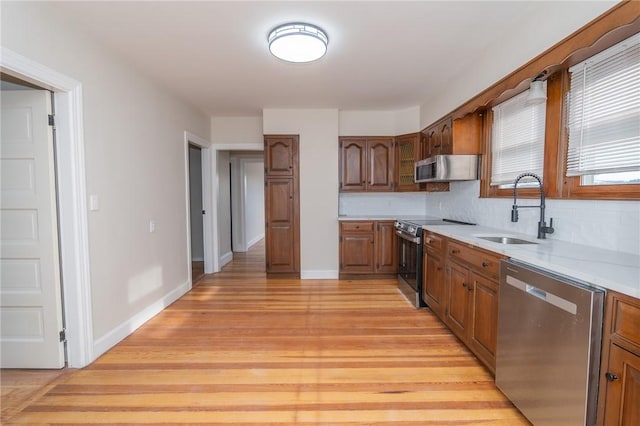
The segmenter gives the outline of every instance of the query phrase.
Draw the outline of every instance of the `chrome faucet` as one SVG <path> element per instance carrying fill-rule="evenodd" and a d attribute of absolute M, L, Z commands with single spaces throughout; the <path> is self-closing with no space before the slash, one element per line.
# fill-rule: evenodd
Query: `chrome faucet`
<path fill-rule="evenodd" d="M 547 234 L 551 234 L 554 232 L 553 223 L 553 218 L 551 218 L 549 226 L 546 225 L 545 218 L 545 201 L 543 185 L 541 178 L 537 175 L 533 173 L 522 173 L 515 179 L 513 191 L 513 204 L 511 214 L 511 222 L 518 222 L 518 208 L 540 208 L 540 219 L 538 223 L 538 232 L 537 239 L 545 239 Z M 526 177 L 531 177 L 538 181 L 540 193 L 540 206 L 517 206 L 517 187 L 520 180 Z"/>

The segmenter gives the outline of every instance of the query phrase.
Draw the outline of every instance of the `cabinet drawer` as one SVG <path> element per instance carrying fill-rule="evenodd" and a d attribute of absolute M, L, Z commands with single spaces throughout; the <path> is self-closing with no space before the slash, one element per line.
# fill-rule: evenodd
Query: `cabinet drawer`
<path fill-rule="evenodd" d="M 340 222 L 340 228 L 342 232 L 373 232 L 374 228 L 374 222 L 363 222 L 350 221 L 346 222 Z"/>
<path fill-rule="evenodd" d="M 488 253 L 481 249 L 469 246 L 449 240 L 448 245 L 448 253 L 449 257 L 470 266 L 480 273 L 492 278 L 497 279 L 499 274 L 499 264 L 501 257 Z"/>
<path fill-rule="evenodd" d="M 424 245 L 424 249 L 430 248 L 436 251 L 440 251 L 443 246 L 443 237 L 440 236 L 429 231 L 424 231 L 423 234 Z"/>
<path fill-rule="evenodd" d="M 616 335 L 640 346 L 640 300 L 634 299 L 627 297 L 614 297 L 613 310 L 613 315 L 611 325 L 611 330 L 612 336 Z"/>

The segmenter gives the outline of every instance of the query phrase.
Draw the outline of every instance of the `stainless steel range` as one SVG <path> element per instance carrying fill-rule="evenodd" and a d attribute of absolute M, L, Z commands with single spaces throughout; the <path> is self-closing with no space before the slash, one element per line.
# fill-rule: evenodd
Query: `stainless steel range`
<path fill-rule="evenodd" d="M 465 222 L 449 219 L 442 219 L 426 217 L 420 218 L 409 218 L 397 219 L 395 223 L 396 234 L 398 237 L 398 258 L 399 262 L 398 279 L 398 288 L 415 307 L 423 307 L 427 305 L 421 298 L 423 277 L 423 255 L 422 226 L 427 225 L 453 225 L 458 224 L 473 225 L 473 223 Z"/>

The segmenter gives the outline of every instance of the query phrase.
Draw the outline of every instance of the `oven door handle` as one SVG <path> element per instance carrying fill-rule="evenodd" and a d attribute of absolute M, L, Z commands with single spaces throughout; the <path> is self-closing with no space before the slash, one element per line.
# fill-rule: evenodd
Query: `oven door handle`
<path fill-rule="evenodd" d="M 409 241 L 416 244 L 420 244 L 421 242 L 421 238 L 408 235 L 400 231 L 396 230 L 396 235 L 401 238 L 405 240 Z"/>

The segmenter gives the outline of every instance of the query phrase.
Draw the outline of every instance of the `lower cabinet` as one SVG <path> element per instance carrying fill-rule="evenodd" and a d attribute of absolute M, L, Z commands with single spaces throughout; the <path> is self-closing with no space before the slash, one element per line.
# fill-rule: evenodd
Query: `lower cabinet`
<path fill-rule="evenodd" d="M 598 425 L 619 425 L 628 426 L 640 424 L 640 300 L 608 290 L 603 335 L 603 342 L 598 418 Z"/>
<path fill-rule="evenodd" d="M 427 303 L 435 313 L 450 329 L 485 365 L 489 370 L 495 373 L 495 358 L 497 342 L 497 324 L 499 285 L 498 281 L 499 265 L 502 256 L 450 239 L 439 237 L 445 240 L 440 244 L 446 248 L 445 273 L 439 273 L 438 267 L 442 267 L 442 262 L 431 250 L 427 249 L 425 262 L 426 272 L 424 284 Z M 425 233 L 425 244 L 428 237 Z M 441 297 L 435 297 L 439 292 Z"/>
<path fill-rule="evenodd" d="M 394 221 L 341 221 L 339 241 L 340 276 L 351 277 L 361 275 L 392 275 L 397 273 L 397 240 L 395 236 Z"/>
<path fill-rule="evenodd" d="M 422 298 L 431 310 L 441 319 L 444 313 L 445 291 L 445 270 L 444 257 L 442 256 L 443 238 L 429 231 L 424 231 L 423 275 Z"/>

